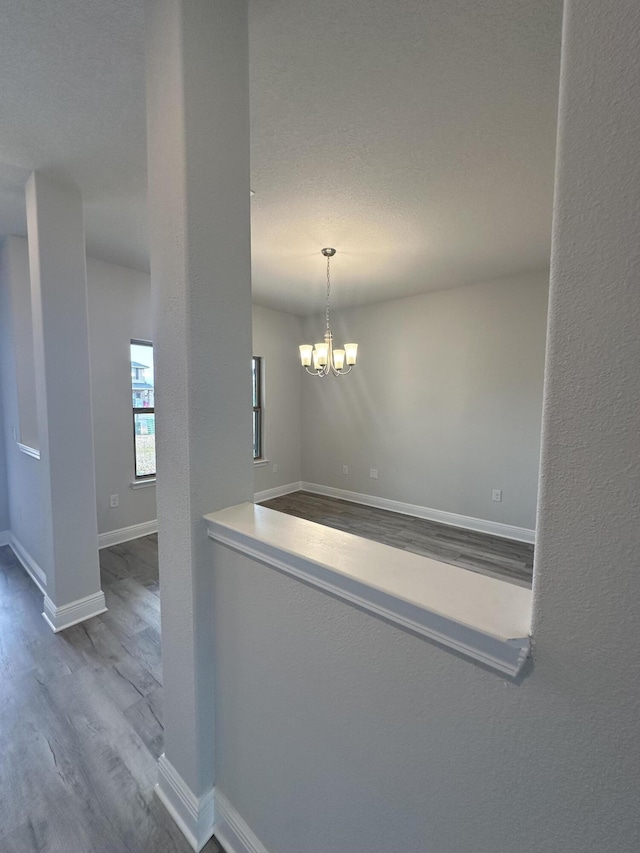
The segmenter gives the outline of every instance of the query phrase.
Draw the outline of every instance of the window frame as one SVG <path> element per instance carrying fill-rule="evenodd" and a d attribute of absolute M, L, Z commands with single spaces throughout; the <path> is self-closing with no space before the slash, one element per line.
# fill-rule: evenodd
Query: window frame
<path fill-rule="evenodd" d="M 140 483 L 149 480 L 155 480 L 157 472 L 157 459 L 154 451 L 154 456 L 155 464 L 153 473 L 145 474 L 138 474 L 136 447 L 136 415 L 143 414 L 153 414 L 155 423 L 155 380 L 154 382 L 154 406 L 150 407 L 134 407 L 132 398 L 132 426 L 133 448 L 134 476 L 134 483 Z M 153 342 L 139 339 L 130 339 L 130 345 L 141 346 L 147 346 L 151 348 L 152 356 L 154 356 L 153 347 Z M 131 373 L 131 349 L 129 360 Z M 130 387 L 130 395 L 133 389 Z"/>
<path fill-rule="evenodd" d="M 254 355 L 252 358 L 252 382 L 253 424 L 256 428 L 252 432 L 253 448 L 253 461 L 257 464 L 266 461 L 264 451 L 264 404 L 263 400 L 264 392 L 264 378 L 263 357 Z M 254 393 L 254 384 L 253 377 L 255 374 L 255 396 Z"/>

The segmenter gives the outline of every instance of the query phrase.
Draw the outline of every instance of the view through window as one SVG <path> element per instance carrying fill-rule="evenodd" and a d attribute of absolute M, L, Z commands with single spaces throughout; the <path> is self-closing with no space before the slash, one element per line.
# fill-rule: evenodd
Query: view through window
<path fill-rule="evenodd" d="M 252 377 L 253 399 L 253 460 L 261 460 L 263 456 L 262 419 L 262 358 L 253 356 L 252 361 Z"/>
<path fill-rule="evenodd" d="M 141 479 L 156 476 L 154 386 L 153 345 L 148 342 L 133 340 L 131 344 L 131 376 L 135 470 L 135 479 Z"/>

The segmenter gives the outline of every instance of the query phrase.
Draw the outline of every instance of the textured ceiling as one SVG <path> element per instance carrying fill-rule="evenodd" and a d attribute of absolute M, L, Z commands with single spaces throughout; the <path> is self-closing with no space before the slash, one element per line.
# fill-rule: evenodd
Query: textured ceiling
<path fill-rule="evenodd" d="M 253 286 L 257 301 L 302 314 L 322 307 L 324 262 L 318 251 L 327 244 L 339 249 L 332 266 L 334 304 L 358 304 L 546 267 L 549 255 L 562 0 L 255 0 L 250 5 L 252 208 Z M 83 191 L 88 254 L 138 269 L 147 269 L 142 0 L 0 0 L 0 234 L 26 232 L 22 187 L 30 169 L 38 168 L 78 184 Z"/>

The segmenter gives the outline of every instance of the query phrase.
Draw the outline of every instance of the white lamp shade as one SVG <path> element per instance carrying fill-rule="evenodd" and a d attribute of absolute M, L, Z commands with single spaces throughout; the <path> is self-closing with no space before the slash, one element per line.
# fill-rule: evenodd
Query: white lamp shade
<path fill-rule="evenodd" d="M 334 366 L 336 370 L 342 370 L 344 366 L 345 356 L 345 349 L 335 349 L 333 352 L 333 358 Z"/>
<path fill-rule="evenodd" d="M 301 345 L 299 346 L 301 362 L 302 366 L 311 366 L 313 347 L 310 345 Z"/>
<path fill-rule="evenodd" d="M 344 347 L 346 356 L 346 361 L 348 365 L 356 365 L 358 343 L 345 343 Z"/>
<path fill-rule="evenodd" d="M 318 354 L 316 350 L 313 350 L 313 368 L 317 370 L 320 367 Z"/>
<path fill-rule="evenodd" d="M 316 343 L 315 347 L 318 357 L 318 362 L 320 366 L 324 366 L 327 364 L 328 356 L 328 343 Z"/>

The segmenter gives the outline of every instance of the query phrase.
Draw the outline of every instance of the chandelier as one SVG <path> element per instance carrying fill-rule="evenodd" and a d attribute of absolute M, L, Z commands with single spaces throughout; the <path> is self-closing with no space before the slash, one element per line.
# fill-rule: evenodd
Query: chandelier
<path fill-rule="evenodd" d="M 330 286 L 330 260 L 336 253 L 335 248 L 324 248 L 320 252 L 327 258 L 326 322 L 326 328 L 324 336 L 324 342 L 313 345 L 303 345 L 299 346 L 301 363 L 308 373 L 315 376 L 327 376 L 331 373 L 335 376 L 346 375 L 356 363 L 358 345 L 354 343 L 346 343 L 343 349 L 334 349 L 329 316 Z"/>

